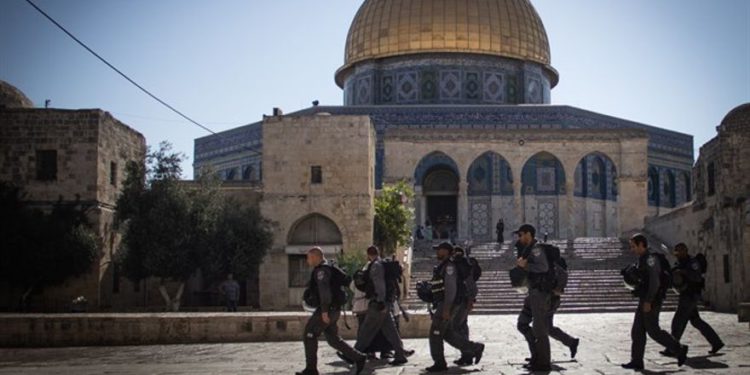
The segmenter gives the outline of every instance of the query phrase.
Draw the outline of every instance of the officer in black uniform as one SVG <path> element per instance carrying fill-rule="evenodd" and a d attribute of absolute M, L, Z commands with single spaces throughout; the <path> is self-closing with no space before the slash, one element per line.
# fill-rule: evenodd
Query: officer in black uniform
<path fill-rule="evenodd" d="M 317 362 L 318 337 L 323 333 L 329 345 L 356 364 L 356 374 L 360 373 L 364 367 L 366 359 L 365 355 L 355 350 L 339 336 L 337 322 L 341 312 L 341 306 L 332 305 L 331 268 L 323 255 L 322 250 L 316 246 L 307 251 L 307 262 L 310 267 L 314 267 L 312 273 L 309 287 L 312 292 L 318 294 L 319 305 L 306 324 L 303 340 L 306 360 L 306 366 L 304 370 L 296 373 L 296 375 L 318 375 Z"/>
<path fill-rule="evenodd" d="M 453 324 L 457 333 L 469 341 L 470 334 L 468 324 L 468 315 L 473 309 L 476 299 L 478 293 L 478 289 L 473 274 L 473 269 L 469 266 L 467 275 L 463 275 L 465 280 L 458 280 L 464 283 L 465 297 L 460 308 L 455 316 Z M 454 263 L 461 262 L 467 262 L 469 254 L 461 247 L 455 246 L 453 251 L 452 258 Z M 471 352 L 462 352 L 461 357 L 454 361 L 454 364 L 461 366 L 473 365 L 473 358 Z"/>
<path fill-rule="evenodd" d="M 395 359 L 389 363 L 393 366 L 402 365 L 408 363 L 401 339 L 392 314 L 392 307 L 395 296 L 387 294 L 385 269 L 379 256 L 379 249 L 371 245 L 367 250 L 367 255 L 369 262 L 366 273 L 367 277 L 366 296 L 369 302 L 366 316 L 359 330 L 355 350 L 364 351 L 371 343 L 378 333 L 382 331 L 383 335 L 393 348 L 395 353 Z"/>
<path fill-rule="evenodd" d="M 550 311 L 548 321 L 549 337 L 561 343 L 569 348 L 570 352 L 571 358 L 575 359 L 581 339 L 574 338 L 560 328 L 554 325 L 554 317 L 561 304 L 561 296 L 554 293 L 551 294 L 551 300 Z M 525 303 L 518 319 L 517 328 L 524 336 L 529 346 L 531 357 L 526 359 L 529 363 L 534 356 L 535 340 L 530 324 L 531 325 L 533 319 L 529 302 Z M 517 257 L 522 257 L 524 251 L 524 247 L 519 240 L 516 244 Z"/>
<path fill-rule="evenodd" d="M 678 259 L 673 270 L 674 275 L 679 275 L 684 282 L 682 286 L 679 290 L 679 301 L 677 310 L 674 315 L 671 326 L 671 334 L 676 340 L 680 340 L 688 322 L 698 329 L 711 345 L 712 347 L 708 354 L 716 354 L 720 349 L 724 347 L 724 344 L 713 328 L 700 317 L 698 307 L 704 283 L 701 264 L 694 258 L 689 255 L 687 245 L 683 243 L 680 243 L 674 247 L 673 255 Z M 675 356 L 670 351 L 666 350 L 660 353 L 669 356 Z"/>
<path fill-rule="evenodd" d="M 548 270 L 550 266 L 543 248 L 535 238 L 536 230 L 531 224 L 523 224 L 515 233 L 518 237 L 517 249 L 520 251 L 517 260 L 517 266 L 528 272 L 528 295 L 525 300 L 523 309 L 518 318 L 517 328 L 524 336 L 529 346 L 531 357 L 527 367 L 532 371 L 551 371 L 551 365 L 549 335 L 550 335 L 550 319 L 552 296 L 552 291 L 547 285 Z"/>
<path fill-rule="evenodd" d="M 458 272 L 450 257 L 454 247 L 446 241 L 433 248 L 437 250 L 437 259 L 441 262 L 433 271 L 432 289 L 433 293 L 433 310 L 429 341 L 431 354 L 434 364 L 426 369 L 427 372 L 442 372 L 448 370 L 444 354 L 444 340 L 463 353 L 469 353 L 474 359 L 475 364 L 480 363 L 484 350 L 484 344 L 472 342 L 457 333 L 454 326 L 455 316 L 463 313 L 464 305 L 462 301 L 463 297 L 459 291 L 463 288 L 459 285 Z"/>
<path fill-rule="evenodd" d="M 642 370 L 644 366 L 644 355 L 647 335 L 672 352 L 677 354 L 678 366 L 682 366 L 687 358 L 688 347 L 680 344 L 677 340 L 659 327 L 659 315 L 666 292 L 666 286 L 662 284 L 662 273 L 660 257 L 649 251 L 647 238 L 639 233 L 630 238 L 630 248 L 639 258 L 637 266 L 641 282 L 633 293 L 639 297 L 639 301 L 631 331 L 632 344 L 631 349 L 631 361 L 621 366 L 626 369 Z"/>

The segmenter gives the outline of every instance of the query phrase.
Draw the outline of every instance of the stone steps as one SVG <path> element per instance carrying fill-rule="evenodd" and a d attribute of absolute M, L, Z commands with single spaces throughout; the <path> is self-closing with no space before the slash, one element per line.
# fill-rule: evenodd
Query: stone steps
<path fill-rule="evenodd" d="M 569 278 L 568 285 L 559 312 L 632 312 L 637 306 L 637 301 L 624 286 L 620 273 L 621 268 L 635 261 L 626 243 L 618 238 L 580 238 L 572 241 L 564 241 L 554 240 L 549 243 L 559 247 L 569 266 Z M 524 296 L 515 291 L 510 285 L 508 270 L 515 265 L 515 248 L 507 241 L 501 245 L 494 243 L 476 244 L 471 247 L 471 255 L 479 261 L 483 269 L 483 275 L 477 284 L 479 293 L 474 312 L 479 314 L 508 313 L 517 314 L 522 307 Z M 417 299 L 415 289 L 416 281 L 430 279 L 432 274 L 431 270 L 436 263 L 432 250 L 417 255 L 413 258 L 412 269 L 412 287 L 405 304 L 413 308 L 426 308 L 425 304 Z M 663 309 L 668 311 L 676 308 L 677 298 L 671 294 L 665 302 Z"/>

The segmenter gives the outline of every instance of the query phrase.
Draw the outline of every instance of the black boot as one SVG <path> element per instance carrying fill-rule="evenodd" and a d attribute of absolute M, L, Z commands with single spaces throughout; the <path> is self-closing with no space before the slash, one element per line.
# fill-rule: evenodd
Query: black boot
<path fill-rule="evenodd" d="M 624 364 L 621 365 L 624 369 L 641 370 L 645 369 L 643 363 L 635 363 L 631 361 L 631 362 Z"/>
<path fill-rule="evenodd" d="M 448 370 L 447 366 L 445 363 L 439 364 L 436 363 L 431 366 L 426 368 L 425 371 L 428 372 L 432 373 L 437 372 L 443 372 Z"/>

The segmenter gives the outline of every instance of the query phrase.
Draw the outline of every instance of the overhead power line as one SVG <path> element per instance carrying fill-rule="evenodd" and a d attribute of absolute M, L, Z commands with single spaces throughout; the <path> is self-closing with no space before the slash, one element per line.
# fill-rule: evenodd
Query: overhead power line
<path fill-rule="evenodd" d="M 158 102 L 185 119 L 212 134 L 215 134 L 215 132 L 184 114 L 158 97 L 147 90 L 110 63 L 90 48 L 66 29 L 30 0 L 24 0 L 41 14 L 76 42 L 97 58 L 132 84 Z"/>

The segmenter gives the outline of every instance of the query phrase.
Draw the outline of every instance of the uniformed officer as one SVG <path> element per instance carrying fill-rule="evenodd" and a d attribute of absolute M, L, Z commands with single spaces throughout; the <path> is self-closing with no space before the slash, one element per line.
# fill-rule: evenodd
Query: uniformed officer
<path fill-rule="evenodd" d="M 444 355 L 444 340 L 463 353 L 470 353 L 476 364 L 480 362 L 484 351 L 484 344 L 472 342 L 457 333 L 454 327 L 455 316 L 463 313 L 462 297 L 459 292 L 460 287 L 458 277 L 458 272 L 455 265 L 450 258 L 453 248 L 451 244 L 446 241 L 433 248 L 437 250 L 437 259 L 441 262 L 433 271 L 433 312 L 429 338 L 430 350 L 434 364 L 426 369 L 427 372 L 442 372 L 448 370 Z"/>
<path fill-rule="evenodd" d="M 307 251 L 307 262 L 310 267 L 314 267 L 312 273 L 309 287 L 318 295 L 319 305 L 306 324 L 303 340 L 306 360 L 306 366 L 304 370 L 296 373 L 296 375 L 317 375 L 317 360 L 318 338 L 323 332 L 329 345 L 355 363 L 356 374 L 360 373 L 364 367 L 366 356 L 348 345 L 338 334 L 337 322 L 342 308 L 332 303 L 331 268 L 324 257 L 321 248 L 313 247 Z"/>
<path fill-rule="evenodd" d="M 518 237 L 518 243 L 519 255 L 517 259 L 517 266 L 528 271 L 528 295 L 525 300 L 523 309 L 518 318 L 517 328 L 524 336 L 529 346 L 531 356 L 528 368 L 532 371 L 551 371 L 551 365 L 549 335 L 550 331 L 550 317 L 552 298 L 552 291 L 547 285 L 547 275 L 550 267 L 544 249 L 535 238 L 536 230 L 531 224 L 523 224 L 515 233 Z"/>
<path fill-rule="evenodd" d="M 711 345 L 712 347 L 708 354 L 715 354 L 725 345 L 722 341 L 713 328 L 700 317 L 698 307 L 704 283 L 701 264 L 694 258 L 689 255 L 687 245 L 683 243 L 680 243 L 674 247 L 673 255 L 677 258 L 673 273 L 675 274 L 679 273 L 685 281 L 685 287 L 679 291 L 679 301 L 677 310 L 674 315 L 671 326 L 671 333 L 674 338 L 679 341 L 683 334 L 688 322 L 698 329 Z M 666 349 L 662 354 L 669 356 L 675 355 Z"/>
<path fill-rule="evenodd" d="M 575 358 L 580 344 L 580 339 L 574 338 L 560 328 L 554 325 L 554 317 L 561 304 L 561 296 L 551 293 L 550 311 L 548 320 L 549 336 L 559 342 L 568 347 L 570 351 L 571 358 Z M 530 304 L 524 302 L 524 306 L 518 320 L 518 329 L 524 336 L 528 344 L 532 356 L 526 359 L 530 362 L 534 355 L 535 339 L 531 328 L 532 316 Z M 516 243 L 517 258 L 523 255 L 525 248 L 518 240 Z"/>
<path fill-rule="evenodd" d="M 649 251 L 647 238 L 641 234 L 636 234 L 630 240 L 630 246 L 632 251 L 639 256 L 638 267 L 641 282 L 634 292 L 639 297 L 639 301 L 631 331 L 632 344 L 631 349 L 631 361 L 621 366 L 627 369 L 640 370 L 644 369 L 644 355 L 647 335 L 673 353 L 677 353 L 678 366 L 682 366 L 687 358 L 688 347 L 680 344 L 677 340 L 659 327 L 659 315 L 666 292 L 666 286 L 662 284 L 662 273 L 660 257 Z"/>
<path fill-rule="evenodd" d="M 463 299 L 461 307 L 456 314 L 453 323 L 457 333 L 467 340 L 469 340 L 470 334 L 468 324 L 468 315 L 473 309 L 476 299 L 478 293 L 478 289 L 473 274 L 473 269 L 469 266 L 467 275 L 463 275 L 465 280 L 458 280 L 464 283 L 465 293 L 465 298 Z M 469 254 L 460 246 L 455 246 L 452 254 L 453 262 L 455 263 L 468 261 Z M 461 366 L 473 365 L 473 358 L 471 352 L 462 352 L 461 357 L 454 361 L 454 364 Z"/>
<path fill-rule="evenodd" d="M 392 312 L 393 296 L 388 296 L 386 290 L 385 270 L 379 255 L 379 249 L 371 245 L 367 250 L 367 256 L 369 261 L 368 270 L 367 298 L 369 299 L 368 310 L 365 318 L 359 330 L 355 350 L 364 351 L 380 331 L 394 349 L 395 355 L 394 360 L 389 363 L 393 366 L 402 365 L 408 362 L 399 333 L 396 327 Z"/>

